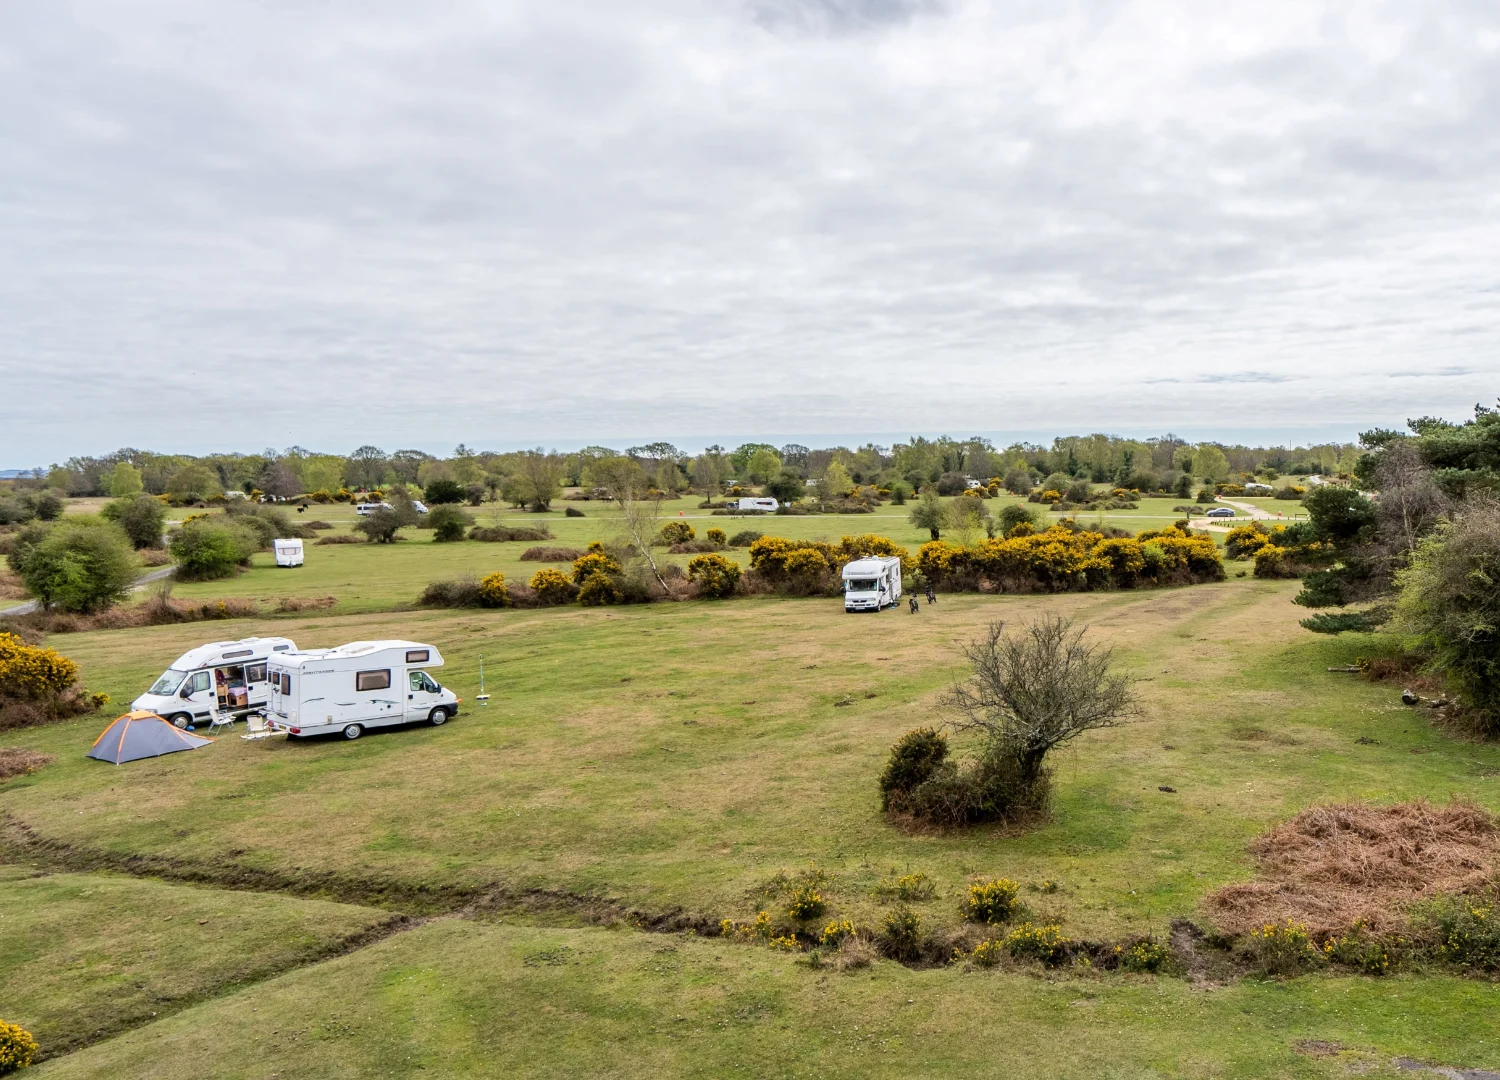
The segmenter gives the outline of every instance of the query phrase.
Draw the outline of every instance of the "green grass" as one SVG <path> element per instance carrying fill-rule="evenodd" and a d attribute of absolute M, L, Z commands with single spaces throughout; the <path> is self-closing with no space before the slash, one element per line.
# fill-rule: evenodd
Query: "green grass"
<path fill-rule="evenodd" d="M 142 1024 L 195 1002 L 331 954 L 342 941 L 389 920 L 389 913 L 327 902 L 196 888 L 101 874 L 38 874 L 24 867 L 0 866 L 0 1016 L 30 1030 L 49 1054 Z"/>
<path fill-rule="evenodd" d="M 126 704 L 181 652 L 207 639 L 284 632 L 306 647 L 391 635 L 437 643 L 449 661 L 439 675 L 467 701 L 455 721 L 344 740 L 244 742 L 231 736 L 199 751 L 114 768 L 82 756 L 108 718 L 95 715 L 0 738 L 58 756 L 39 773 L 0 784 L 0 819 L 75 852 L 229 882 L 251 874 L 324 883 L 331 896 L 401 896 L 494 886 L 612 899 L 644 910 L 745 918 L 783 902 L 763 890 L 774 875 L 816 865 L 828 875 L 828 917 L 875 925 L 887 910 L 873 888 L 891 870 L 926 872 L 937 895 L 915 905 L 930 928 L 956 925 L 958 894 L 972 874 L 1016 878 L 1031 914 L 1086 939 L 1163 931 L 1218 885 L 1252 876 L 1248 840 L 1316 801 L 1467 797 L 1500 808 L 1500 748 L 1450 739 L 1396 699 L 1399 689 L 1325 671 L 1381 647 L 1370 638 L 1309 636 L 1297 626 L 1296 583 L 1241 579 L 1184 589 L 1030 597 L 944 596 L 919 614 L 844 615 L 838 599 L 749 599 L 610 609 L 392 612 L 409 585 L 387 571 L 349 602 L 384 609 L 56 636 L 50 642 L 80 662 L 87 683 Z M 451 918 L 197 1006 L 44 1066 L 40 1076 L 690 1075 L 1329 1076 L 1386 1065 L 1394 1054 L 1495 1068 L 1495 988 L 1479 982 L 1420 976 L 1244 982 L 1206 994 L 1175 978 L 912 971 L 884 963 L 857 975 L 816 972 L 758 947 L 622 930 L 559 928 L 584 916 L 568 905 L 501 926 Z M 1076 616 L 1115 648 L 1119 664 L 1139 679 L 1144 712 L 1133 724 L 1088 735 L 1058 755 L 1052 817 L 1028 833 L 986 826 L 957 833 L 902 830 L 878 812 L 874 783 L 890 744 L 910 727 L 942 721 L 937 699 L 962 669 L 957 648 L 995 618 L 1018 620 L 1051 610 Z M 23 881 L 0 882 L 0 913 L 11 916 L 10 887 L 59 888 L 56 919 L 28 924 L 30 972 L 89 950 L 149 988 L 164 970 L 192 984 L 175 1002 L 232 990 L 258 934 L 274 944 L 284 921 L 276 895 L 225 894 L 115 878 L 113 886 L 193 893 L 197 904 L 246 917 L 242 933 L 133 953 L 123 939 L 99 937 L 112 912 L 152 907 L 146 901 L 93 901 L 84 875 Z M 449 573 L 432 562 L 514 545 L 412 543 L 391 548 L 324 547 L 406 567 L 413 585 Z M 58 982 L 49 1016 L 101 1014 L 92 978 Z M 24 1016 L 30 981 L 2 962 L 0 1016 Z M 876 532 L 868 517 L 774 519 L 791 527 Z M 1337 1040 L 1351 1053 L 1322 1060 L 1295 1051 L 1297 1038 Z M 559 543 L 580 543 L 603 523 L 557 519 Z M 481 653 L 492 703 L 473 706 Z M 217 942 L 225 943 L 222 965 L 194 976 Z M 1024 888 L 1045 878 L 1061 884 L 1055 894 Z"/>
<path fill-rule="evenodd" d="M 202 1006 L 37 1070 L 39 1077 L 292 1078 L 479 1076 L 572 1077 L 890 1077 L 987 1076 L 1011 1078 L 1288 1077 L 1397 1076 L 1390 1060 L 1397 1055 L 1476 1066 L 1500 1064 L 1500 988 L 1457 979 L 1306 978 L 1288 983 L 1247 982 L 1206 993 L 1178 980 L 1113 976 L 1049 979 L 997 972 L 911 971 L 886 962 L 848 974 L 813 973 L 782 954 L 719 942 L 597 930 L 560 930 L 447 921 L 401 935 L 356 954 L 278 978 L 254 991 Z M 1347 1051 L 1320 1059 L 1296 1050 L 1304 1038 L 1340 1043 Z"/>

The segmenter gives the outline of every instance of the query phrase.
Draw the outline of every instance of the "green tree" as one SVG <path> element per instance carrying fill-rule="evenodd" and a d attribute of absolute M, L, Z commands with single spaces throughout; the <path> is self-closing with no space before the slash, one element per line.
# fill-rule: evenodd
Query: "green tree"
<path fill-rule="evenodd" d="M 202 501 L 211 495 L 222 493 L 222 484 L 217 474 L 206 466 L 196 463 L 191 463 L 183 466 L 174 472 L 168 481 L 166 492 L 181 501 Z"/>
<path fill-rule="evenodd" d="M 1194 449 L 1191 460 L 1194 472 L 1207 483 L 1212 484 L 1223 481 L 1228 477 L 1230 469 L 1228 459 L 1220 448 L 1212 444 L 1204 443 Z"/>
<path fill-rule="evenodd" d="M 753 481 L 757 483 L 764 483 L 778 475 L 782 468 L 782 463 L 780 458 L 772 448 L 764 447 L 755 451 L 750 457 L 746 467 L 746 475 Z"/>
<path fill-rule="evenodd" d="M 473 525 L 473 519 L 458 506 L 447 503 L 434 507 L 428 515 L 427 524 L 434 530 L 434 542 L 451 542 L 464 540 L 468 526 Z"/>
<path fill-rule="evenodd" d="M 826 505 L 827 500 L 844 497 L 853 486 L 853 481 L 848 471 L 842 464 L 835 460 L 830 463 L 817 486 L 817 494 L 820 505 Z"/>
<path fill-rule="evenodd" d="M 101 512 L 101 516 L 118 524 L 128 537 L 136 549 L 155 548 L 161 547 L 167 511 L 166 507 L 159 499 L 145 494 L 137 494 L 131 497 L 119 498 L 106 505 Z"/>
<path fill-rule="evenodd" d="M 123 599 L 134 581 L 136 566 L 128 539 L 118 526 L 98 518 L 78 518 L 50 527 L 42 538 L 27 550 L 20 563 L 19 573 L 26 586 L 45 608 L 84 613 L 101 610 Z"/>
<path fill-rule="evenodd" d="M 107 486 L 108 495 L 118 498 L 130 496 L 143 491 L 143 483 L 140 471 L 127 461 L 119 461 L 108 476 Z"/>
<path fill-rule="evenodd" d="M 425 501 L 434 505 L 463 503 L 465 497 L 465 490 L 457 481 L 443 478 L 431 480 L 425 490 Z"/>
<path fill-rule="evenodd" d="M 933 488 L 923 488 L 920 499 L 909 515 L 909 522 L 918 529 L 929 529 L 931 540 L 941 539 L 941 530 L 948 525 L 947 511 L 941 499 Z"/>
<path fill-rule="evenodd" d="M 363 533 L 369 541 L 379 543 L 390 543 L 394 541 L 399 530 L 403 524 L 400 516 L 393 510 L 380 507 L 364 517 L 354 525 L 354 530 Z"/>
<path fill-rule="evenodd" d="M 767 480 L 764 486 L 766 492 L 783 504 L 790 504 L 801 498 L 805 491 L 805 485 L 801 476 L 791 469 L 781 469 L 779 473 Z"/>
<path fill-rule="evenodd" d="M 562 481 L 566 474 L 566 463 L 560 455 L 547 453 L 540 448 L 520 455 L 515 477 L 519 485 L 516 493 L 531 511 L 540 513 L 549 509 L 551 501 L 562 494 Z"/>

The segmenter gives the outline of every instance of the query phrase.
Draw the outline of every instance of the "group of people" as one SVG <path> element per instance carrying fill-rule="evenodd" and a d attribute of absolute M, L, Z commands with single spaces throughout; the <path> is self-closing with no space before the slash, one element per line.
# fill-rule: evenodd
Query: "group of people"
<path fill-rule="evenodd" d="M 914 593 L 909 598 L 909 612 L 914 615 L 920 611 L 920 606 L 918 598 Z M 928 584 L 925 590 L 928 605 L 935 603 L 935 591 L 932 585 Z"/>

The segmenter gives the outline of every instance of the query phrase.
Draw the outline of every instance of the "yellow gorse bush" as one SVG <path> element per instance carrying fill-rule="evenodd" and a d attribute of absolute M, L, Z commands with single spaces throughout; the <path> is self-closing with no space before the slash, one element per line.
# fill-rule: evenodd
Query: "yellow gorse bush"
<path fill-rule="evenodd" d="M 543 567 L 535 572 L 529 582 L 530 586 L 544 603 L 564 603 L 571 597 L 571 584 L 567 575 L 554 567 Z"/>
<path fill-rule="evenodd" d="M 969 955 L 969 959 L 979 967 L 991 967 L 1000 962 L 1006 951 L 1005 943 L 998 939 L 988 939 L 976 946 Z"/>
<path fill-rule="evenodd" d="M 504 573 L 496 571 L 485 576 L 480 580 L 479 587 L 480 599 L 484 606 L 491 607 L 506 607 L 511 605 L 511 598 L 506 587 Z"/>
<path fill-rule="evenodd" d="M 1212 538 L 1192 535 L 1174 527 L 1142 533 L 1133 538 L 1109 538 L 1098 532 L 1055 526 L 1036 533 L 1017 528 L 1007 537 L 986 540 L 967 548 L 942 540 L 928 542 L 919 549 L 916 564 L 928 579 L 938 584 L 966 578 L 984 578 L 1000 589 L 1019 591 L 1037 587 L 1055 591 L 1157 583 L 1180 580 L 1216 580 L 1223 577 L 1222 560 Z"/>
<path fill-rule="evenodd" d="M 621 571 L 621 566 L 615 559 L 602 550 L 593 550 L 593 544 L 588 552 L 573 562 L 573 583 L 583 585 L 589 578 L 597 575 L 610 576 L 617 574 Z"/>
<path fill-rule="evenodd" d="M 35 700 L 55 697 L 70 688 L 77 681 L 78 671 L 77 664 L 50 648 L 29 645 L 16 635 L 0 631 L 0 696 Z"/>
<path fill-rule="evenodd" d="M 1015 881 L 1003 877 L 972 882 L 966 892 L 961 912 L 968 921 L 991 925 L 999 924 L 1007 920 L 1015 910 L 1019 887 Z"/>
<path fill-rule="evenodd" d="M 855 925 L 849 920 L 837 920 L 827 924 L 822 931 L 819 938 L 819 944 L 826 947 L 836 946 L 846 939 L 855 935 Z"/>
<path fill-rule="evenodd" d="M 1073 942 L 1062 934 L 1059 926 L 1055 924 L 1036 926 L 1028 922 L 1021 925 L 1006 936 L 1004 944 L 1011 956 L 1017 959 L 1038 961 L 1047 966 L 1055 966 L 1065 960 Z"/>
<path fill-rule="evenodd" d="M 22 1027 L 0 1019 L 0 1077 L 27 1067 L 33 1063 L 39 1047 L 34 1037 Z"/>

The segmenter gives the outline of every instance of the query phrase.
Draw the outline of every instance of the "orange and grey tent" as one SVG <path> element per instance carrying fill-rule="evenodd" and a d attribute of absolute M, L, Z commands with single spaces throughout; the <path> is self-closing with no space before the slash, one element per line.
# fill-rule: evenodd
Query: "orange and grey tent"
<path fill-rule="evenodd" d="M 118 718 L 100 735 L 86 756 L 115 764 L 182 751 L 196 749 L 215 740 L 192 735 L 178 729 L 157 714 L 144 711 L 133 711 Z"/>

